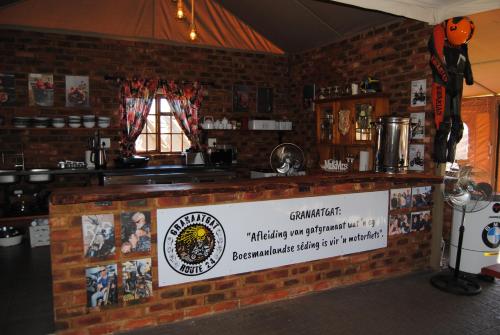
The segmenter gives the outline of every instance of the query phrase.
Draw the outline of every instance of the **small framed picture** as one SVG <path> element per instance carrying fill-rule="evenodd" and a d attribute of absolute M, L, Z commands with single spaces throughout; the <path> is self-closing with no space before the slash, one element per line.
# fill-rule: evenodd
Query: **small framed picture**
<path fill-rule="evenodd" d="M 28 77 L 28 84 L 29 106 L 33 106 L 52 107 L 54 104 L 54 82 L 52 74 L 46 74 L 30 73 Z"/>
<path fill-rule="evenodd" d="M 425 135 L 425 113 L 421 112 L 423 113 L 411 113 L 410 119 L 411 121 L 411 128 L 410 137 L 413 141 L 413 139 L 417 140 L 424 139 Z"/>
<path fill-rule="evenodd" d="M 87 300 L 87 307 L 93 308 L 106 306 L 109 305 L 116 305 L 118 302 L 118 288 L 117 281 L 118 283 L 117 264 L 109 264 L 102 266 L 98 266 L 85 269 Z"/>
<path fill-rule="evenodd" d="M 66 99 L 66 107 L 90 107 L 89 86 L 89 76 L 69 76 L 69 75 L 65 77 L 66 85 L 65 91 Z"/>
<path fill-rule="evenodd" d="M 142 252 L 149 252 L 151 249 L 151 215 L 149 211 L 139 211 L 135 212 L 126 212 L 121 214 L 121 250 L 122 254 Z"/>
<path fill-rule="evenodd" d="M 417 208 L 425 207 L 433 205 L 432 204 L 432 186 L 424 186 L 422 187 L 416 187 L 412 188 L 412 207 Z"/>
<path fill-rule="evenodd" d="M 16 98 L 15 93 L 15 74 L 0 74 L 0 106 L 11 106 L 15 105 Z"/>
<path fill-rule="evenodd" d="M 432 211 L 428 210 L 427 211 L 413 212 L 411 214 L 411 231 L 413 232 L 418 231 L 422 231 L 430 228 L 432 224 L 432 219 L 431 212 Z"/>
<path fill-rule="evenodd" d="M 241 112 L 249 112 L 250 98 L 250 89 L 248 86 L 242 85 L 234 85 L 233 88 L 233 111 L 238 113 Z"/>
<path fill-rule="evenodd" d="M 410 170 L 419 171 L 424 171 L 424 145 L 422 144 L 410 144 L 409 149 L 409 165 L 408 169 Z"/>
<path fill-rule="evenodd" d="M 399 189 L 391 189 L 390 192 L 390 199 L 389 203 L 390 205 L 390 210 L 393 210 L 409 208 L 411 207 L 411 188 L 401 188 Z"/>
<path fill-rule="evenodd" d="M 273 111 L 273 89 L 271 88 L 263 87 L 259 87 L 257 90 L 257 112 L 260 113 L 272 113 Z"/>
<path fill-rule="evenodd" d="M 315 89 L 315 84 L 307 84 L 303 86 L 303 107 L 304 111 L 309 112 L 315 111 L 314 110 Z"/>
<path fill-rule="evenodd" d="M 147 258 L 143 259 L 133 260 L 122 263 L 122 272 L 123 302 L 132 301 L 144 298 L 151 297 L 153 292 L 152 278 L 152 274 L 151 270 L 152 266 L 151 258 Z"/>
<path fill-rule="evenodd" d="M 114 219 L 113 214 L 99 214 L 97 215 L 86 215 L 82 216 L 82 228 L 84 243 L 84 257 L 97 258 L 109 256 L 115 254 L 115 240 Z"/>
<path fill-rule="evenodd" d="M 426 81 L 427 80 L 424 79 L 420 80 L 415 80 L 411 82 L 411 106 L 413 107 L 426 106 Z"/>
<path fill-rule="evenodd" d="M 410 232 L 411 231 L 410 220 L 410 215 L 408 214 L 396 214 L 394 215 L 390 215 L 389 222 L 389 236 L 393 235 L 406 234 Z"/>

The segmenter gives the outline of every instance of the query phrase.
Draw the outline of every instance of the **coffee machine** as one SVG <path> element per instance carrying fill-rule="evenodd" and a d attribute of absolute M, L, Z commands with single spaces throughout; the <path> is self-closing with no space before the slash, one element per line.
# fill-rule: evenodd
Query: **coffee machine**
<path fill-rule="evenodd" d="M 105 148 L 105 144 L 106 143 L 102 142 L 99 130 L 97 130 L 93 137 L 89 138 L 90 162 L 94 164 L 95 169 L 105 169 L 107 164 L 107 158 Z"/>

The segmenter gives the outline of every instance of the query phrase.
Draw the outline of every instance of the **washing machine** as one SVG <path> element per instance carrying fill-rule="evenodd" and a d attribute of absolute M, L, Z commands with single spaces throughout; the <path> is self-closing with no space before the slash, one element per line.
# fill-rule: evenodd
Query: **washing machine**
<path fill-rule="evenodd" d="M 471 213 L 466 213 L 464 224 L 465 229 L 464 233 L 461 258 L 460 267 L 460 271 L 472 274 L 479 274 L 482 268 L 488 266 L 500 263 L 500 195 L 496 195 L 493 201 L 480 211 Z M 455 209 L 453 215 L 449 263 L 450 267 L 454 268 L 456 260 L 458 240 L 462 214 L 461 210 Z"/>

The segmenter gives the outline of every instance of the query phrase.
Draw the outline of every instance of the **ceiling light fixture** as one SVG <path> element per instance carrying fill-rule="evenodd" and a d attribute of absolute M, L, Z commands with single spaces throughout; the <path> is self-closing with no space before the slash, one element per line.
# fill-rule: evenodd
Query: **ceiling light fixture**
<path fill-rule="evenodd" d="M 197 34 L 195 24 L 195 16 L 194 0 L 191 0 L 191 22 L 189 36 L 190 40 L 192 41 L 196 40 L 197 36 Z"/>
<path fill-rule="evenodd" d="M 176 17 L 181 20 L 185 18 L 183 7 L 183 2 L 182 0 L 178 0 L 177 3 L 177 8 Z"/>

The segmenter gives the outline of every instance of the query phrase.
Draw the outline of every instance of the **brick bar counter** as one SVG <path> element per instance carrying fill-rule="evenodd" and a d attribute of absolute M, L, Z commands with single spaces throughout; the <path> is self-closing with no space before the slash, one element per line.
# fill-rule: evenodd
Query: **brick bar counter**
<path fill-rule="evenodd" d="M 431 250 L 431 231 L 429 226 L 396 233 L 386 226 L 395 217 L 413 218 L 412 213 L 432 212 L 432 203 L 400 206 L 390 198 L 390 189 L 406 193 L 408 189 L 441 184 L 442 178 L 426 174 L 329 174 L 318 172 L 308 176 L 272 178 L 219 183 L 156 185 L 118 185 L 101 187 L 69 188 L 55 191 L 50 200 L 51 253 L 55 323 L 58 334 L 103 334 L 162 324 L 279 300 L 288 299 L 313 292 L 370 280 L 391 277 L 428 268 Z M 149 251 L 128 252 L 124 221 L 138 218 L 130 213 L 148 213 L 150 240 Z M 152 287 L 139 297 L 132 297 L 126 283 L 131 278 L 129 266 L 135 261 L 149 259 Z M 106 285 L 114 278 L 115 297 L 104 297 L 108 303 L 91 307 L 96 301 L 89 277 L 91 272 L 106 268 L 112 269 Z M 195 227 L 185 213 L 204 213 L 201 224 L 195 225 L 203 228 L 193 241 L 199 241 L 201 253 L 187 258 L 185 248 L 190 245 L 187 227 Z M 369 216 L 374 205 L 381 201 L 385 207 L 381 209 L 385 216 L 376 216 L 385 227 L 377 226 L 376 219 L 354 221 L 348 211 L 352 207 Z M 101 254 L 89 254 L 89 243 L 100 246 L 104 235 L 109 240 L 114 229 L 113 249 Z M 101 231 L 101 226 L 89 224 L 89 218 L 107 218 L 101 235 L 85 236 L 90 231 Z M 358 238 L 379 240 L 383 245 L 363 249 Z M 350 234 L 367 222 L 378 229 L 364 234 Z M 356 197 L 374 197 L 374 202 L 355 203 Z M 232 228 L 240 225 L 238 217 L 247 222 L 240 232 Z M 280 209 L 288 206 L 297 210 L 284 210 L 282 218 Z M 313 205 L 332 201 L 332 206 Z M 275 225 L 280 220 L 290 229 Z M 260 249 L 253 255 L 248 246 Z M 314 204 L 303 208 L 298 203 Z M 336 222 L 338 215 L 347 215 Z M 324 255 L 314 258 L 316 252 Z M 253 229 L 254 222 L 260 230 Z"/>

